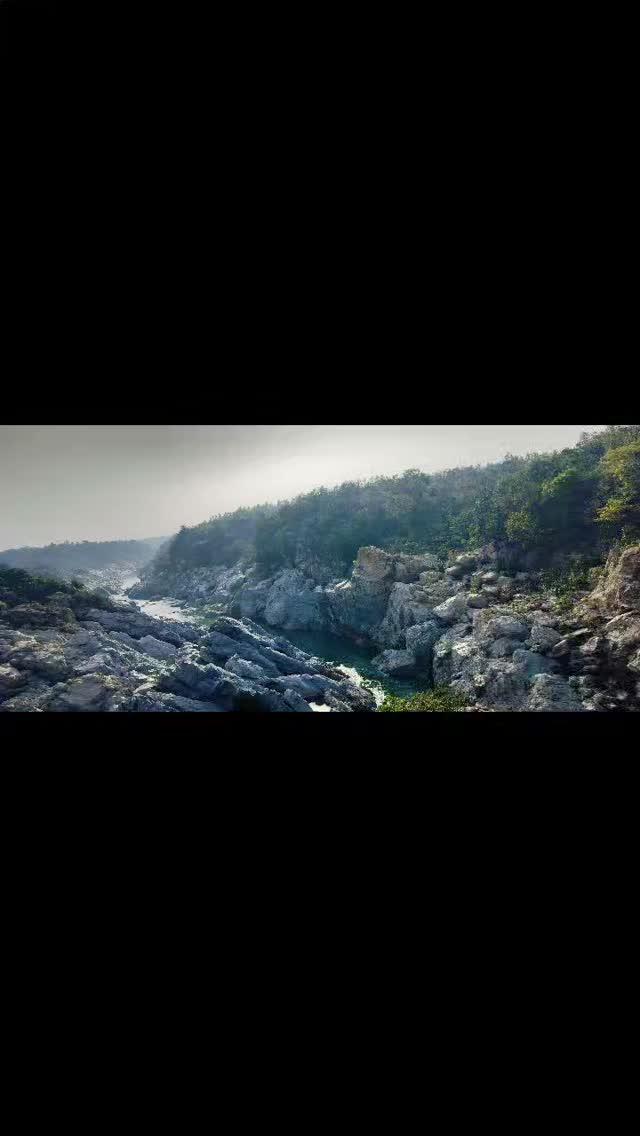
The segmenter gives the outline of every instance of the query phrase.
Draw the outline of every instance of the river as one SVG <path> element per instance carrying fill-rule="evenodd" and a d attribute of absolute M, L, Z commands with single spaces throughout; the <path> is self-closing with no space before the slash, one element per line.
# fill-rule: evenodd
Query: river
<path fill-rule="evenodd" d="M 120 583 L 120 591 L 114 594 L 114 598 L 118 600 L 132 602 L 145 614 L 154 618 L 160 618 L 180 622 L 195 622 L 195 614 L 193 609 L 170 597 L 166 597 L 154 601 L 134 599 L 128 595 L 128 590 L 141 581 L 139 576 L 132 574 L 123 577 Z"/>
<path fill-rule="evenodd" d="M 294 645 L 340 670 L 360 687 L 365 682 L 375 697 L 377 706 L 381 705 L 388 693 L 407 698 L 425 687 L 416 680 L 383 678 L 372 664 L 375 650 L 357 646 L 352 641 L 319 631 L 285 631 L 259 623 L 268 634 L 282 635 Z M 137 607 L 148 616 L 182 622 L 197 622 L 197 609 L 168 597 L 158 600 L 133 600 Z M 123 577 L 116 599 L 132 601 L 126 591 L 140 581 L 137 575 Z M 313 709 L 318 712 L 327 712 L 330 708 L 311 703 Z"/>
<path fill-rule="evenodd" d="M 376 699 L 377 705 L 381 705 L 388 693 L 401 697 L 408 697 L 426 688 L 418 680 L 383 677 L 372 664 L 372 659 L 379 653 L 376 649 L 360 647 L 350 640 L 335 636 L 327 632 L 315 631 L 284 631 L 262 625 L 267 633 L 282 635 L 294 645 L 343 671 L 359 686 L 365 679 Z"/>

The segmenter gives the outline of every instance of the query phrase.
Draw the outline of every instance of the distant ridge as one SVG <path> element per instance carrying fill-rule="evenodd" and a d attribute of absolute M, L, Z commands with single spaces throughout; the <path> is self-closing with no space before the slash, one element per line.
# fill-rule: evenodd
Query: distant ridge
<path fill-rule="evenodd" d="M 163 537 L 152 537 L 143 539 L 100 542 L 63 542 L 40 547 L 27 546 L 0 551 L 0 564 L 37 573 L 51 573 L 62 576 L 85 570 L 91 570 L 120 565 L 143 567 L 161 548 L 169 538 Z"/>

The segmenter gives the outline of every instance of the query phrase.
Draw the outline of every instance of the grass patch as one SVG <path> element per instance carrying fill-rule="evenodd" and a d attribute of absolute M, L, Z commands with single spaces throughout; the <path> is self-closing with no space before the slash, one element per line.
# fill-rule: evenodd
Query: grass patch
<path fill-rule="evenodd" d="M 429 691 L 419 693 L 409 698 L 402 698 L 391 695 L 387 697 L 379 712 L 392 713 L 417 712 L 424 713 L 452 713 L 464 711 L 469 704 L 467 700 L 447 687 L 439 687 Z"/>

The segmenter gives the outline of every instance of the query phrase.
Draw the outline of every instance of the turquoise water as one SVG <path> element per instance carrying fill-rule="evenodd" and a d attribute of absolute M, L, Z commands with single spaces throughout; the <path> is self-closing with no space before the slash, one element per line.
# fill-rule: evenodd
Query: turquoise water
<path fill-rule="evenodd" d="M 286 631 L 261 624 L 267 634 L 280 636 L 290 641 L 294 645 L 330 664 L 346 666 L 355 670 L 364 678 L 372 681 L 386 693 L 406 697 L 428 688 L 428 684 L 417 679 L 393 679 L 382 675 L 372 664 L 372 660 L 380 651 L 357 646 L 352 641 L 334 636 L 327 632 L 315 631 Z"/>

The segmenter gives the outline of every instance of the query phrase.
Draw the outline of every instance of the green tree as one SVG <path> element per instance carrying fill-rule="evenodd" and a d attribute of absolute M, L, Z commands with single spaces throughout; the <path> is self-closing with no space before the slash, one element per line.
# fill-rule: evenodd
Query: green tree
<path fill-rule="evenodd" d="M 626 445 L 609 450 L 603 458 L 601 464 L 605 476 L 616 486 L 614 494 L 598 513 L 598 521 L 622 527 L 627 531 L 635 531 L 640 523 L 640 440 Z"/>

